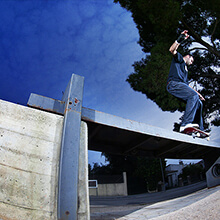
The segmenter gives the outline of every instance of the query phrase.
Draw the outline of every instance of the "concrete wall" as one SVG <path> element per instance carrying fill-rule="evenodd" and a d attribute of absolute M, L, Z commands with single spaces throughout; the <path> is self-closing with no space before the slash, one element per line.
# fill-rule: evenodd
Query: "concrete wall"
<path fill-rule="evenodd" d="M 220 166 L 220 156 L 216 161 L 210 168 L 206 173 L 207 184 L 208 188 L 213 187 L 219 185 L 220 185 L 220 168 L 219 170 Z"/>
<path fill-rule="evenodd" d="M 0 100 L 0 218 L 5 219 L 42 219 L 40 220 L 56 219 L 57 211 L 57 183 L 61 138 L 63 123 L 63 117 L 58 115 L 48 113 L 11 103 Z"/>
<path fill-rule="evenodd" d="M 89 191 L 89 195 L 92 196 L 126 196 L 128 195 L 127 188 L 127 181 L 126 174 L 124 171 L 123 176 L 123 183 L 105 184 L 98 184 L 98 188 L 90 188 Z"/>
<path fill-rule="evenodd" d="M 58 177 L 60 150 L 63 126 L 63 116 L 61 116 L 0 100 L 0 219 L 3 220 L 57 220 L 57 204 L 58 182 Z M 82 121 L 81 126 L 81 131 L 79 157 L 78 201 L 78 220 L 90 220 L 89 205 L 88 178 L 88 131 L 86 123 Z"/>

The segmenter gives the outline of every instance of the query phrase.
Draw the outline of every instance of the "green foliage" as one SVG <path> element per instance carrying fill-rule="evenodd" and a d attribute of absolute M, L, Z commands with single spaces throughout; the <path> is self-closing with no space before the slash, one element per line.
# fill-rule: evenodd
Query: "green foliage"
<path fill-rule="evenodd" d="M 191 176 L 189 177 L 193 180 L 200 180 L 200 175 L 203 174 L 204 176 L 205 171 L 203 167 L 199 164 L 189 164 L 189 165 L 183 168 L 182 172 L 183 173 L 178 176 L 180 177 L 184 180 L 187 180 L 187 176 Z"/>
<path fill-rule="evenodd" d="M 140 91 L 153 101 L 164 111 L 183 111 L 185 107 L 184 103 L 168 94 L 166 90 L 166 82 L 172 57 L 169 52 L 169 48 L 181 31 L 185 29 L 189 30 L 190 38 L 183 46 L 178 49 L 183 55 L 191 51 L 195 61 L 189 70 L 190 74 L 190 79 L 197 81 L 200 86 L 200 91 L 206 100 L 204 111 L 204 115 L 206 119 L 211 119 L 214 125 L 220 125 L 219 108 L 220 110 L 220 75 L 219 71 L 220 61 L 220 30 L 219 26 L 220 16 L 220 8 L 219 0 L 213 0 L 209 1 L 203 0 L 159 0 L 155 1 L 147 0 L 114 0 L 115 3 L 119 3 L 131 13 L 140 35 L 139 43 L 146 54 L 146 58 L 133 64 L 134 72 L 130 74 L 127 80 L 131 86 L 136 91 Z M 204 47 L 198 46 L 192 46 L 193 41 L 199 43 Z M 210 41 L 210 43 L 204 42 L 204 37 Z M 189 49 L 191 45 L 193 48 Z"/>
<path fill-rule="evenodd" d="M 123 172 L 126 172 L 128 177 L 141 178 L 145 179 L 145 183 L 149 190 L 152 190 L 157 188 L 157 186 L 158 182 L 163 180 L 160 163 L 160 159 L 156 158 L 142 158 L 134 156 L 113 155 L 111 154 L 104 153 L 102 154 L 106 157 L 106 161 L 110 162 L 109 163 L 108 165 L 100 165 L 96 163 L 94 164 L 93 169 L 89 169 L 90 171 L 90 175 L 95 174 L 99 174 L 99 175 L 103 174 L 107 174 L 111 175 L 120 174 Z M 162 161 L 161 159 L 162 163 L 164 174 L 165 172 L 166 162 L 163 158 Z"/>
<path fill-rule="evenodd" d="M 185 108 L 185 104 L 171 95 L 166 91 L 167 79 L 167 74 L 166 74 L 169 70 L 171 55 L 167 51 L 168 45 L 166 44 L 159 43 L 151 50 L 151 56 L 148 56 L 147 58 L 135 63 L 134 66 L 135 73 L 129 75 L 127 80 L 135 91 L 139 91 L 148 96 L 146 97 L 153 101 L 164 111 L 170 111 L 172 112 L 176 110 L 183 111 Z"/>
<path fill-rule="evenodd" d="M 146 183 L 149 190 L 155 190 L 157 187 L 159 181 L 161 181 L 162 183 L 163 180 L 160 163 L 160 159 L 156 158 L 138 158 L 138 168 L 136 171 L 137 178 L 138 177 L 144 177 Z M 163 173 L 164 171 L 166 166 L 166 162 L 164 159 L 162 162 L 163 169 Z"/>
<path fill-rule="evenodd" d="M 102 154 L 105 156 L 106 160 L 109 164 L 107 166 L 111 173 L 112 174 L 120 174 L 123 172 L 127 172 L 127 175 L 133 175 L 137 167 L 137 159 L 135 156 L 131 156 L 115 155 L 104 153 Z"/>

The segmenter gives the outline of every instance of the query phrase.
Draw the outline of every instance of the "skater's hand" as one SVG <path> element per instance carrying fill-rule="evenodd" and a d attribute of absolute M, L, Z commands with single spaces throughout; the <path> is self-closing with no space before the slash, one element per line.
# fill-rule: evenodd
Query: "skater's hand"
<path fill-rule="evenodd" d="M 185 30 L 182 32 L 181 33 L 177 40 L 175 41 L 179 44 L 181 44 L 189 37 L 188 33 L 188 30 Z"/>
<path fill-rule="evenodd" d="M 198 94 L 201 101 L 205 101 L 205 98 L 196 90 L 191 86 L 189 84 L 190 89 L 191 88 Z"/>
<path fill-rule="evenodd" d="M 184 30 L 181 34 L 184 34 L 185 35 L 185 39 L 187 39 L 189 37 L 188 32 L 188 30 Z"/>
<path fill-rule="evenodd" d="M 184 42 L 189 36 L 188 34 L 188 30 L 184 30 L 177 39 L 171 46 L 169 49 L 170 52 L 174 55 L 178 54 L 177 53 L 177 50 L 180 44 Z"/>

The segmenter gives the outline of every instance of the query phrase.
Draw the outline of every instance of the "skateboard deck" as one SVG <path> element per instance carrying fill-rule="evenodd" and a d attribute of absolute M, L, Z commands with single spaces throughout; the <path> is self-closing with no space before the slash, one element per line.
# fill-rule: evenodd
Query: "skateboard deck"
<path fill-rule="evenodd" d="M 209 139 L 210 134 L 209 136 L 209 134 L 195 127 L 189 127 L 185 129 L 184 129 L 183 133 L 185 134 L 192 135 L 194 137 L 203 138 L 207 138 L 208 141 Z"/>

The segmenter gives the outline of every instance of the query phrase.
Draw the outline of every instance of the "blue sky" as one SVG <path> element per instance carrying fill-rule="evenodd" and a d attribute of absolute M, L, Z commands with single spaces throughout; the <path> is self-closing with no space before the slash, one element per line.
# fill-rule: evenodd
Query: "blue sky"
<path fill-rule="evenodd" d="M 178 121 L 181 114 L 177 112 L 175 113 L 163 112 L 151 101 L 142 94 L 132 90 L 126 80 L 129 74 L 133 72 L 132 64 L 145 56 L 137 42 L 139 37 L 138 32 L 129 12 L 122 8 L 111 0 L 0 0 L 0 44 L 1 62 L 0 99 L 24 105 L 26 105 L 30 92 L 57 99 L 61 99 L 62 95 L 73 72 L 74 73 L 85 77 L 83 106 L 130 119 L 171 130 L 172 130 L 174 121 Z M 101 158 L 100 154 L 89 152 L 89 162 L 100 161 L 104 162 L 104 158 Z M 213 132 L 212 140 L 220 141 L 218 136 L 218 132 Z"/>

